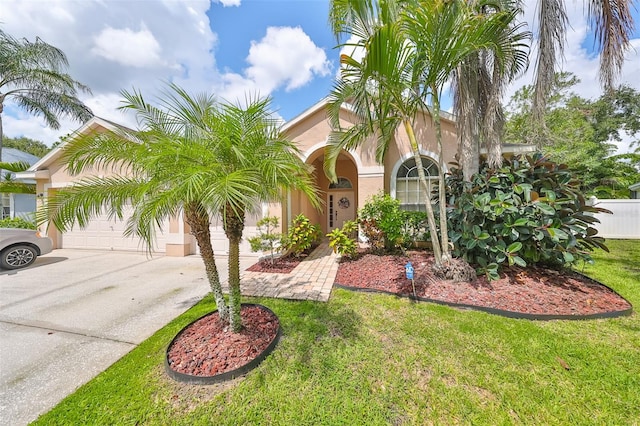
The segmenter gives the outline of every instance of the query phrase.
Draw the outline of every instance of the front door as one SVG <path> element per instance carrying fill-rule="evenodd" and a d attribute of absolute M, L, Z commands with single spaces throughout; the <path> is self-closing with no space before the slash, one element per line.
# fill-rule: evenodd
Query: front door
<path fill-rule="evenodd" d="M 330 232 L 334 229 L 342 227 L 345 221 L 351 220 L 355 220 L 355 200 L 354 191 L 330 191 L 328 193 L 327 206 L 328 232 Z"/>

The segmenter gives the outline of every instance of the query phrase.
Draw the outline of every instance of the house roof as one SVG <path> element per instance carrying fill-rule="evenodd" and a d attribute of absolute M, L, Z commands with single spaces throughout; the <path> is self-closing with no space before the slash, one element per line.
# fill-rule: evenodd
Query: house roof
<path fill-rule="evenodd" d="M 633 191 L 640 191 L 640 182 L 637 183 L 630 186 L 629 187 L 630 190 Z"/>
<path fill-rule="evenodd" d="M 329 102 L 329 97 L 324 97 L 319 101 L 315 104 L 305 110 L 301 113 L 285 123 L 283 126 L 282 130 L 285 131 L 289 129 L 306 118 L 320 110 L 326 108 Z M 449 121 L 450 122 L 455 123 L 455 116 L 445 111 L 440 111 L 441 120 Z M 354 112 L 352 107 L 350 103 L 345 103 L 340 107 L 345 111 Z"/>
<path fill-rule="evenodd" d="M 97 128 L 101 127 L 111 131 L 124 130 L 130 131 L 131 129 L 114 122 L 95 116 L 94 116 L 74 132 L 70 137 L 37 161 L 30 162 L 31 166 L 27 171 L 15 174 L 18 179 L 26 179 L 49 178 L 48 166 L 57 160 L 62 154 L 62 149 L 76 136 Z M 284 124 L 282 130 L 285 131 L 291 128 L 319 110 L 326 108 L 329 101 L 329 97 L 325 97 L 295 117 Z M 517 154 L 530 152 L 534 152 L 537 149 L 532 145 L 510 144 L 503 144 L 503 153 Z M 441 119 L 455 123 L 455 116 L 445 111 L 441 111 Z M 353 110 L 350 104 L 346 103 L 341 106 L 343 110 L 352 112 Z M 10 148 L 3 148 L 3 159 L 5 150 Z M 486 154 L 486 149 L 481 152 Z"/>
<path fill-rule="evenodd" d="M 67 145 L 69 140 L 73 139 L 76 136 L 87 132 L 93 129 L 100 127 L 110 130 L 115 131 L 119 129 L 127 129 L 126 127 L 102 118 L 94 116 L 75 131 L 71 135 L 70 137 L 48 153 L 38 161 L 33 164 L 27 171 L 16 174 L 17 178 L 22 179 L 48 178 L 48 172 L 47 167 L 59 158 L 62 154 L 62 149 Z"/>
<path fill-rule="evenodd" d="M 31 165 L 35 164 L 39 159 L 39 157 L 23 151 L 16 149 L 17 148 L 2 147 L 2 161 L 7 163 L 20 162 L 25 162 Z"/>

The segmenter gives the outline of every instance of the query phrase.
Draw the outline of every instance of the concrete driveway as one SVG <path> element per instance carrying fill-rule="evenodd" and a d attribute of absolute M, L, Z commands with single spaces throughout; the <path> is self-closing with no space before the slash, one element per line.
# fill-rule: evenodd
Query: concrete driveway
<path fill-rule="evenodd" d="M 209 292 L 209 285 L 205 278 L 204 266 L 199 256 L 177 258 L 133 253 L 88 251 L 61 249 L 40 258 L 29 268 L 17 271 L 0 271 L 0 420 L 1 425 L 25 425 L 50 409 L 66 396 L 98 374 L 174 318 L 184 312 Z M 226 257 L 217 260 L 223 282 L 227 279 Z M 256 258 L 245 258 L 241 263 L 242 268 L 250 266 Z"/>

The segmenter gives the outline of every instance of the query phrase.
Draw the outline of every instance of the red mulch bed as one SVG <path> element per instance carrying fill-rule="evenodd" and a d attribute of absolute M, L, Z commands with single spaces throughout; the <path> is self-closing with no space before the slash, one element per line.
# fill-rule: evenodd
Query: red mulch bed
<path fill-rule="evenodd" d="M 247 271 L 273 273 L 289 273 L 301 262 L 314 251 L 317 245 L 315 245 L 304 251 L 297 257 L 290 255 L 276 257 L 273 262 L 268 258 L 261 259 L 259 262 L 246 269 Z"/>
<path fill-rule="evenodd" d="M 240 333 L 233 333 L 229 331 L 221 324 L 217 312 L 202 318 L 187 327 L 174 341 L 167 352 L 169 366 L 173 371 L 194 376 L 209 377 L 231 371 L 243 366 L 259 356 L 277 336 L 279 325 L 278 318 L 272 313 L 257 306 L 249 305 L 243 305 L 241 309 L 243 328 Z"/>
<path fill-rule="evenodd" d="M 290 273 L 303 259 L 303 257 L 298 258 L 290 256 L 276 258 L 272 263 L 270 260 L 266 259 L 261 260 L 257 263 L 248 268 L 247 267 L 247 271 L 257 272 L 278 273 Z"/>
<path fill-rule="evenodd" d="M 517 267 L 507 268 L 496 281 L 489 281 L 484 275 L 469 284 L 438 279 L 432 272 L 433 257 L 430 253 L 415 251 L 408 252 L 406 257 L 389 255 L 381 256 L 366 254 L 353 261 L 341 261 L 335 282 L 344 286 L 383 291 L 408 296 L 413 294 L 411 281 L 405 278 L 404 265 L 410 260 L 415 268 L 415 290 L 418 297 L 449 303 L 469 305 L 532 315 L 584 316 L 628 310 L 632 306 L 614 291 L 586 277 L 569 271 L 561 272 L 539 267 L 521 268 Z"/>

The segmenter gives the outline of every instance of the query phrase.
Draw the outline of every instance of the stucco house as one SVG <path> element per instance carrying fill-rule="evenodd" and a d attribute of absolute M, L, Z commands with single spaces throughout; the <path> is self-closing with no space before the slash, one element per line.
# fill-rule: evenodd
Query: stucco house
<path fill-rule="evenodd" d="M 405 209 L 418 209 L 424 202 L 418 186 L 416 167 L 404 129 L 399 129 L 383 163 L 377 164 L 373 144 L 363 144 L 361 148 L 348 152 L 343 150 L 338 159 L 336 169 L 338 182 L 330 183 L 323 171 L 325 149 L 331 128 L 326 115 L 327 100 L 323 99 L 284 125 L 283 132 L 297 144 L 304 161 L 315 168 L 314 175 L 324 203 L 322 210 L 315 210 L 305 197 L 295 192 L 289 194 L 284 202 L 263 206 L 263 215 L 276 215 L 285 230 L 295 216 L 302 213 L 321 226 L 324 233 L 341 226 L 347 220 L 355 219 L 357 210 L 363 206 L 369 197 L 383 190 L 399 200 Z M 74 229 L 62 235 L 52 224 L 46 232 L 53 240 L 56 248 L 85 248 L 123 250 L 143 250 L 143 245 L 137 239 L 123 237 L 124 222 L 118 222 L 105 217 L 96 218 L 86 229 Z M 21 174 L 22 178 L 36 179 L 38 193 L 45 197 L 72 183 L 83 176 L 70 176 L 61 160 L 61 145 L 31 167 L 28 171 Z M 181 218 L 173 218 L 163 226 L 163 232 L 158 234 L 155 249 L 172 256 L 183 256 L 196 253 L 197 249 L 194 238 L 190 235 L 188 227 Z M 430 117 L 426 116 L 417 120 L 416 135 L 421 144 L 421 151 L 424 167 L 434 185 L 437 181 L 438 152 Z M 457 148 L 455 123 L 450 115 L 443 113 L 442 128 L 444 164 L 453 161 Z M 118 124 L 95 117 L 80 128 L 76 133 L 99 132 L 105 129 L 115 130 Z M 214 250 L 224 252 L 229 248 L 219 221 L 214 219 L 211 227 Z M 247 218 L 245 240 L 255 234 L 258 217 Z M 354 121 L 354 116 L 347 106 L 341 110 L 342 125 L 347 126 Z M 520 146 L 510 146 L 508 150 L 530 151 L 532 147 Z M 249 246 L 245 241 L 241 247 L 242 254 L 250 254 Z M 107 175 L 110 171 L 97 171 L 101 175 Z"/>

